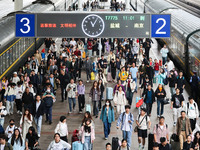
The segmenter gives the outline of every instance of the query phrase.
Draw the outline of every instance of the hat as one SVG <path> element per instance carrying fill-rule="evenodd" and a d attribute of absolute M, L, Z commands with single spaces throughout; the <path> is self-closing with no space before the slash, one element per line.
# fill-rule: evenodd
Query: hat
<path fill-rule="evenodd" d="M 13 74 L 17 74 L 17 72 L 13 72 Z"/>

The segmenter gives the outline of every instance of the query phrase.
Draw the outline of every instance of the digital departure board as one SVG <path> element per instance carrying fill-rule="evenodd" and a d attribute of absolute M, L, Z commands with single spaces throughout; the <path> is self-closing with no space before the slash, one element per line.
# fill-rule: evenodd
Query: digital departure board
<path fill-rule="evenodd" d="M 127 37 L 148 38 L 152 37 L 151 28 L 152 25 L 151 14 L 145 14 L 118 12 L 111 12 L 107 13 L 103 12 L 96 12 L 84 13 L 86 12 L 80 13 L 72 12 L 56 13 L 55 12 L 51 13 L 25 14 L 16 14 L 16 37 L 68 37 L 85 38 L 90 37 L 94 38 L 98 37 L 102 37 L 113 38 L 111 37 L 122 38 Z M 163 23 L 162 25 L 163 18 L 158 18 L 157 16 L 158 20 L 154 19 L 155 23 L 159 22 L 155 29 L 154 27 L 156 37 L 156 33 L 163 33 L 165 32 L 157 32 L 157 30 L 162 31 Z M 33 23 L 35 25 L 33 28 Z M 33 33 L 35 30 L 35 34 Z M 35 17 L 32 16 L 35 15 Z"/>

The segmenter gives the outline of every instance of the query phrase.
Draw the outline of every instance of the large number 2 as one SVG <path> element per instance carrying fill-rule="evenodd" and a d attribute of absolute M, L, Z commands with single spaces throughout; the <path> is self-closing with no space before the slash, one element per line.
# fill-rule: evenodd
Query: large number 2
<path fill-rule="evenodd" d="M 165 27 L 166 23 L 166 20 L 164 18 L 160 18 L 156 20 L 156 24 L 157 23 L 160 21 L 164 22 L 163 23 L 161 27 L 157 29 L 156 34 L 166 34 L 166 32 L 162 32 L 159 30 L 161 30 Z"/>
<path fill-rule="evenodd" d="M 28 28 L 27 29 L 25 32 L 21 27 L 20 31 L 24 34 L 26 34 L 30 32 L 30 25 L 29 27 L 30 20 L 27 18 L 23 18 L 19 21 L 22 22 L 26 21 L 27 22 L 23 25 Z"/>

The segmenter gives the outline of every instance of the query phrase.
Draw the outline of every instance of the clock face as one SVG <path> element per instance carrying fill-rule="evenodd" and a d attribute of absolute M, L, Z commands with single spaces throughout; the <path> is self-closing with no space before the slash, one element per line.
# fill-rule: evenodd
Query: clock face
<path fill-rule="evenodd" d="M 83 19 L 82 24 L 82 29 L 85 34 L 90 37 L 97 37 L 102 34 L 103 30 L 104 32 L 105 24 L 103 20 L 100 16 L 93 14 L 87 16 Z"/>

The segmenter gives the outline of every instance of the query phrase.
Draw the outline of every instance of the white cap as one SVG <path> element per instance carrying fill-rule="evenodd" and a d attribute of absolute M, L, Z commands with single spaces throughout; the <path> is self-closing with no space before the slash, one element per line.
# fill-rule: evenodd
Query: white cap
<path fill-rule="evenodd" d="M 13 72 L 13 74 L 17 74 L 17 72 Z"/>

